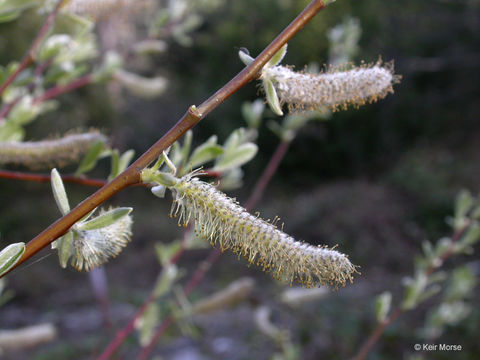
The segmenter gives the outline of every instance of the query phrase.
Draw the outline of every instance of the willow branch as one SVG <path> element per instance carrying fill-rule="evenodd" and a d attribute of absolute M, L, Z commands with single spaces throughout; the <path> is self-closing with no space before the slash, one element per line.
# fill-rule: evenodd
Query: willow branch
<path fill-rule="evenodd" d="M 27 173 L 15 171 L 0 170 L 0 178 L 16 180 L 24 181 L 41 182 L 50 182 L 51 176 L 50 174 L 34 173 Z M 93 179 L 84 177 L 80 177 L 73 175 L 61 175 L 63 182 L 74 183 L 87 186 L 97 187 L 101 187 L 105 185 L 107 181 L 100 179 Z"/>
<path fill-rule="evenodd" d="M 368 354 L 390 324 L 394 322 L 399 316 L 403 314 L 406 310 L 399 306 L 394 309 L 386 319 L 378 324 L 374 330 L 363 344 L 358 352 L 351 360 L 362 360 L 366 358 Z M 455 243 L 458 242 L 469 228 L 471 224 L 467 223 L 466 225 L 459 229 L 452 235 L 450 247 L 440 258 L 440 263 L 443 264 L 453 253 Z M 426 276 L 430 276 L 437 268 L 431 264 L 425 271 Z"/>
<path fill-rule="evenodd" d="M 37 35 L 26 54 L 17 68 L 7 79 L 0 87 L 0 95 L 4 92 L 7 87 L 16 79 L 19 74 L 33 62 L 34 58 L 34 54 L 36 50 L 52 27 L 55 19 L 59 11 L 62 6 L 67 0 L 59 0 L 53 11 L 49 15 L 39 31 Z"/>
<path fill-rule="evenodd" d="M 263 67 L 274 54 L 314 17 L 316 13 L 325 7 L 324 2 L 320 0 L 313 0 L 258 56 L 251 64 L 246 67 L 230 81 L 198 107 L 191 106 L 182 118 L 161 138 L 121 174 L 78 205 L 69 213 L 55 222 L 29 242 L 23 255 L 11 270 L 20 265 L 59 237 L 65 234 L 69 229 L 73 225 L 85 215 L 123 189 L 141 182 L 141 171 L 152 162 L 165 150 L 212 111 L 242 87 L 256 78 Z"/>

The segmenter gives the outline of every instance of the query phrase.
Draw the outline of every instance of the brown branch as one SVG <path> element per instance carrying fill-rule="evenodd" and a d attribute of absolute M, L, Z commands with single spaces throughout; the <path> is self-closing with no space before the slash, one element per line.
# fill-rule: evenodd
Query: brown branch
<path fill-rule="evenodd" d="M 31 173 L 27 173 L 15 171 L 0 170 L 0 178 L 18 180 L 22 181 L 45 182 L 50 182 L 51 174 Z M 72 175 L 61 175 L 63 182 L 74 183 L 87 186 L 100 187 L 105 185 L 107 181 L 100 179 L 92 179 L 84 177 L 80 177 Z"/>
<path fill-rule="evenodd" d="M 141 317 L 148 307 L 155 299 L 152 292 L 125 327 L 117 333 L 115 337 L 102 354 L 96 360 L 105 360 L 109 359 L 133 330 L 135 322 Z M 309 5 L 262 53 L 263 54 L 274 43 L 282 36 L 289 39 L 305 25 L 319 11 L 324 8 L 322 1 L 312 1 Z M 188 296 L 201 281 L 210 267 L 214 264 L 221 254 L 220 249 L 212 249 L 205 261 L 196 270 L 184 288 L 184 293 Z M 274 174 L 289 147 L 290 142 L 283 142 L 278 147 L 261 177 L 261 186 L 263 191 Z M 174 316 L 168 316 L 162 323 L 155 333 L 150 343 L 139 355 L 138 359 L 142 360 L 147 358 L 162 335 L 175 321 Z M 185 250 L 183 246 L 179 251 L 173 255 L 172 261 L 177 262 Z M 260 198 L 257 196 L 255 200 L 250 197 L 246 209 L 250 210 Z M 209 176 L 218 176 L 217 172 L 208 173 Z M 285 43 L 278 41 L 278 50 Z M 289 35 L 289 29 L 295 33 Z M 296 24 L 297 21 L 302 23 L 302 25 Z M 233 82 L 238 76 L 228 83 Z M 216 94 L 221 93 L 220 89 Z M 273 55 L 277 52 L 273 50 Z M 255 60 L 257 62 L 258 56 Z M 216 99 L 212 97 L 209 99 Z"/>
<path fill-rule="evenodd" d="M 36 37 L 21 62 L 17 68 L 7 79 L 0 87 L 0 96 L 4 91 L 16 78 L 19 74 L 33 62 L 35 53 L 36 50 L 47 34 L 53 25 L 55 19 L 61 7 L 66 0 L 59 0 L 53 11 L 49 15 L 39 31 Z"/>
<path fill-rule="evenodd" d="M 34 104 L 49 100 L 53 98 L 57 97 L 62 94 L 72 91 L 92 83 L 93 81 L 93 74 L 88 74 L 74 80 L 69 83 L 65 85 L 57 85 L 45 91 L 45 92 L 34 99 Z"/>
<path fill-rule="evenodd" d="M 127 187 L 141 182 L 141 171 L 152 162 L 166 149 L 207 115 L 243 86 L 257 77 L 257 75 L 272 56 L 314 17 L 316 13 L 325 7 L 322 0 L 313 0 L 292 23 L 285 28 L 257 57 L 251 64 L 247 66 L 229 82 L 198 107 L 191 106 L 183 117 L 159 140 L 121 174 L 78 205 L 69 213 L 55 222 L 29 242 L 24 253 L 20 259 L 10 271 L 20 265 L 56 239 L 66 233 L 71 226 L 88 213 L 115 194 Z"/>

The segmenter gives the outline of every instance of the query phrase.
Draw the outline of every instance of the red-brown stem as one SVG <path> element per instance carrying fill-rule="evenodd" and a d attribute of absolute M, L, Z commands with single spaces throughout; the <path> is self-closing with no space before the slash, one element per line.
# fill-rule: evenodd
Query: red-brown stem
<path fill-rule="evenodd" d="M 34 99 L 34 104 L 49 100 L 58 96 L 64 93 L 72 91 L 84 86 L 91 84 L 93 80 L 92 74 L 88 74 L 74 80 L 69 83 L 65 85 L 58 85 L 51 88 L 47 90 L 42 94 L 35 98 Z"/>
<path fill-rule="evenodd" d="M 105 350 L 96 360 L 106 360 L 110 358 L 127 337 L 134 329 L 134 324 L 137 319 L 140 318 L 147 309 L 149 304 L 154 300 L 153 294 L 150 295 L 127 325 L 122 330 L 118 332 L 114 340 L 109 344 Z M 208 270 L 219 257 L 222 251 L 213 248 L 210 252 L 206 260 L 196 270 L 184 288 L 184 292 L 187 296 L 201 281 Z M 270 181 L 289 147 L 290 141 L 280 143 L 260 179 L 263 179 L 260 185 L 258 185 L 259 181 L 255 187 L 255 191 L 258 186 L 262 186 L 262 192 Z M 161 325 L 156 331 L 150 343 L 143 350 L 139 355 L 138 359 L 146 359 L 154 348 L 156 344 L 168 327 L 174 323 L 173 317 L 168 317 L 163 321 Z M 246 210 L 250 210 L 261 197 L 257 196 L 252 200 L 253 192 L 246 206 Z M 174 256 L 176 262 L 179 259 L 185 250 L 182 247 Z M 218 176 L 218 174 L 207 171 L 208 176 Z M 322 7 L 315 11 L 317 12 L 324 8 Z M 294 22 L 302 15 L 301 13 Z"/>
<path fill-rule="evenodd" d="M 365 359 L 368 354 L 379 339 L 387 327 L 398 318 L 398 317 L 407 310 L 397 306 L 383 322 L 379 323 L 362 346 L 358 352 L 351 360 L 361 360 Z M 470 226 L 472 224 L 468 223 L 459 229 L 452 235 L 450 248 L 445 253 L 440 259 L 440 264 L 443 264 L 453 253 L 454 246 L 456 242 L 460 240 Z M 429 276 L 438 268 L 432 265 L 431 264 L 425 271 L 425 275 Z"/>
<path fill-rule="evenodd" d="M 39 31 L 36 37 L 21 62 L 17 68 L 7 79 L 0 87 L 0 96 L 4 91 L 16 78 L 19 74 L 33 62 L 34 58 L 34 54 L 36 50 L 45 37 L 52 26 L 60 8 L 66 0 L 59 0 L 53 11 L 49 15 Z"/>
<path fill-rule="evenodd" d="M 251 210 L 259 201 L 263 192 L 271 180 L 288 149 L 291 141 L 282 141 L 278 146 L 261 176 L 257 182 L 252 193 L 246 203 L 245 207 L 247 211 Z M 203 279 L 210 268 L 218 259 L 222 253 L 219 249 L 212 249 L 209 254 L 206 260 L 201 263 L 184 287 L 184 294 L 187 296 L 194 290 Z M 174 319 L 168 317 L 156 331 L 150 343 L 142 350 L 137 359 L 138 360 L 142 360 L 147 359 L 149 355 L 153 350 L 156 344 L 168 327 L 174 323 Z M 96 360 L 105 360 L 109 357 L 104 358 L 99 358 Z"/>
<path fill-rule="evenodd" d="M 106 360 L 110 358 L 135 328 L 135 324 L 141 317 L 148 308 L 149 305 L 155 300 L 157 300 L 157 296 L 155 296 L 155 288 L 153 288 L 147 298 L 142 304 L 134 315 L 126 325 L 121 330 L 117 331 L 115 337 L 108 345 L 102 353 L 96 360 Z M 170 264 L 176 264 L 180 259 L 185 250 L 185 242 L 187 241 L 188 233 L 191 229 L 191 227 L 189 224 L 185 230 L 181 243 L 181 246 L 175 254 L 169 260 Z"/>
<path fill-rule="evenodd" d="M 36 86 L 36 83 L 45 69 L 51 64 L 51 60 L 46 61 L 46 62 L 39 64 L 36 68 L 34 72 L 35 78 L 27 87 L 28 93 L 32 93 Z M 2 108 L 0 110 L 0 122 L 7 117 L 10 112 L 17 103 L 22 99 L 24 95 L 17 96 L 14 100 L 9 103 L 4 104 Z"/>
<path fill-rule="evenodd" d="M 266 187 L 277 170 L 280 163 L 283 159 L 291 143 L 291 140 L 287 140 L 280 142 L 270 160 L 265 170 L 262 175 L 255 184 L 254 189 L 245 204 L 245 208 L 248 210 L 252 209 L 258 202 L 261 198 L 263 194 Z"/>
<path fill-rule="evenodd" d="M 291 23 L 258 55 L 256 59 L 213 95 L 197 108 L 191 106 L 183 117 L 159 140 L 121 174 L 78 205 L 69 213 L 55 222 L 29 242 L 24 253 L 17 263 L 9 271 L 13 270 L 59 237 L 66 233 L 72 225 L 95 208 L 123 189 L 141 182 L 141 171 L 152 162 L 166 149 L 207 115 L 247 83 L 255 79 L 263 67 L 273 55 L 316 15 L 316 13 L 325 7 L 322 0 L 313 0 L 292 23 Z"/>
<path fill-rule="evenodd" d="M 277 170 L 289 147 L 291 140 L 280 142 L 265 169 L 257 182 L 252 192 L 245 205 L 245 209 L 249 211 L 256 205 L 261 198 L 261 196 Z M 206 260 L 201 263 L 183 289 L 185 295 L 188 296 L 198 285 L 203 279 L 210 268 L 218 259 L 222 253 L 219 249 L 212 249 L 209 254 Z M 175 322 L 167 318 L 155 333 L 150 343 L 142 350 L 137 359 L 140 360 L 146 359 L 154 348 L 158 340 L 168 328 L 170 326 L 164 323 L 168 321 L 171 325 Z"/>
<path fill-rule="evenodd" d="M 44 182 L 50 182 L 51 177 L 50 174 L 32 173 L 25 173 L 21 172 L 13 171 L 0 170 L 0 178 L 10 179 L 23 181 Z M 105 185 L 107 181 L 100 179 L 92 179 L 84 177 L 79 177 L 72 175 L 61 175 L 62 179 L 64 182 L 80 184 L 81 185 L 97 187 L 101 187 Z"/>
<path fill-rule="evenodd" d="M 379 323 L 375 329 L 361 348 L 357 354 L 352 360 L 360 360 L 364 359 L 383 333 L 387 327 L 401 315 L 404 311 L 398 306 L 383 322 Z"/>

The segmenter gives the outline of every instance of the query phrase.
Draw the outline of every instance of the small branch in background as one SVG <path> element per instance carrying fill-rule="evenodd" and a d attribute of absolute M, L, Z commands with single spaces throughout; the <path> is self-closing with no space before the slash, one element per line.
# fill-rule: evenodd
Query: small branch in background
<path fill-rule="evenodd" d="M 58 85 L 46 90 L 43 94 L 39 96 L 34 99 L 34 104 L 35 104 L 55 98 L 62 94 L 75 90 L 79 88 L 90 84 L 93 82 L 93 78 L 92 74 L 88 74 L 74 80 L 66 85 Z"/>
<path fill-rule="evenodd" d="M 36 50 L 52 27 L 55 19 L 59 11 L 63 4 L 67 2 L 67 0 L 59 0 L 53 11 L 49 15 L 39 31 L 37 35 L 23 59 L 17 68 L 7 79 L 0 87 L 0 95 L 2 95 L 6 88 L 16 79 L 19 74 L 33 62 L 34 58 L 34 54 Z"/>
<path fill-rule="evenodd" d="M 51 60 L 42 63 L 37 66 L 34 72 L 35 79 L 28 85 L 27 89 L 29 93 L 32 93 L 35 88 L 36 88 L 37 82 L 41 77 L 42 73 L 44 72 L 47 67 L 51 65 Z M 0 123 L 5 119 L 16 104 L 22 99 L 24 95 L 20 95 L 13 100 L 9 103 L 4 104 L 0 110 Z"/>
<path fill-rule="evenodd" d="M 265 169 L 256 184 L 252 192 L 245 205 L 245 209 L 249 211 L 257 204 L 267 186 L 276 172 L 288 149 L 291 143 L 291 139 L 286 141 L 281 141 L 269 161 Z M 202 261 L 183 289 L 183 293 L 187 296 L 199 285 L 204 278 L 207 272 L 218 259 L 222 253 L 219 249 L 216 248 L 211 250 L 206 260 Z M 170 325 L 174 324 L 175 319 L 171 316 L 164 320 L 153 336 L 149 344 L 142 350 L 137 359 L 140 360 L 146 360 L 153 350 L 156 344 Z M 97 360 L 105 360 L 109 358 L 100 358 Z"/>
<path fill-rule="evenodd" d="M 380 322 L 361 347 L 358 353 L 350 360 L 362 360 L 366 358 L 368 354 L 379 339 L 383 334 L 387 327 L 397 319 L 402 314 L 407 311 L 401 307 L 397 306 L 384 321 Z M 468 223 L 458 230 L 452 235 L 451 242 L 449 249 L 440 259 L 440 264 L 442 264 L 453 254 L 453 250 L 455 245 L 462 237 L 472 224 Z M 430 276 L 437 268 L 433 266 L 429 266 L 425 272 L 426 276 Z"/>
<path fill-rule="evenodd" d="M 30 173 L 17 172 L 15 171 L 0 170 L 0 178 L 10 179 L 24 181 L 42 182 L 46 182 L 50 183 L 51 179 L 50 174 Z M 101 179 L 91 179 L 84 177 L 77 177 L 73 175 L 61 175 L 63 182 L 74 183 L 89 186 L 97 187 L 101 187 L 106 184 L 106 181 Z"/>
<path fill-rule="evenodd" d="M 280 163 L 283 159 L 291 143 L 290 139 L 285 141 L 281 141 L 277 147 L 262 175 L 255 184 L 254 189 L 245 204 L 245 208 L 250 211 L 258 202 L 262 197 L 266 187 L 269 183 L 271 179 L 276 172 Z"/>

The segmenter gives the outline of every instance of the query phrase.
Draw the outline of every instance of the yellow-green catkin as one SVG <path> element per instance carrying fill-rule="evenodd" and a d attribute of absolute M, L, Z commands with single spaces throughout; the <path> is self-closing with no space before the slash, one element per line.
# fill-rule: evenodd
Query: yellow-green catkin
<path fill-rule="evenodd" d="M 56 139 L 32 142 L 0 142 L 0 164 L 12 164 L 27 167 L 34 170 L 57 167 L 63 167 L 70 164 L 78 162 L 87 151 L 91 145 L 97 142 L 107 143 L 107 137 L 96 131 L 92 131 L 86 133 L 72 134 Z"/>
<path fill-rule="evenodd" d="M 380 61 L 372 65 L 364 65 L 344 70 L 333 67 L 324 73 L 314 74 L 303 72 L 295 72 L 291 68 L 283 66 L 265 67 L 262 73 L 262 77 L 271 80 L 282 104 L 286 103 L 291 110 L 324 110 L 328 109 L 333 110 L 345 109 L 351 106 L 356 107 L 382 99 L 389 93 L 393 93 L 392 85 L 399 81 L 400 77 L 394 74 L 392 63 L 384 64 Z"/>
<path fill-rule="evenodd" d="M 233 200 L 209 184 L 187 175 L 177 181 L 175 185 L 171 187 L 175 197 L 171 215 L 179 218 L 179 223 L 184 225 L 195 219 L 195 230 L 198 235 L 204 237 L 213 245 L 218 244 L 221 250 L 229 249 L 238 254 L 243 256 L 250 262 L 261 266 L 264 271 L 269 272 L 276 278 L 292 283 L 297 282 L 306 287 L 321 285 L 344 286 L 347 281 L 351 281 L 356 268 L 349 260 L 347 256 L 337 251 L 322 247 L 318 247 L 296 241 L 292 237 L 281 231 L 275 225 L 250 214 Z"/>

